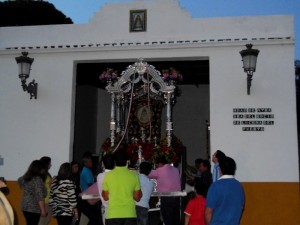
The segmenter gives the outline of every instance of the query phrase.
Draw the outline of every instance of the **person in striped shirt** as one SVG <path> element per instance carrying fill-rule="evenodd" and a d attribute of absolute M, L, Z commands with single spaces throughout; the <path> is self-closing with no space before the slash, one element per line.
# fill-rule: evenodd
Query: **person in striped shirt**
<path fill-rule="evenodd" d="M 71 177 L 71 167 L 70 163 L 66 162 L 61 165 L 57 176 L 53 180 L 51 184 L 50 190 L 50 194 L 49 205 L 51 206 L 53 214 L 56 218 L 58 225 L 71 225 L 74 217 L 75 220 L 78 220 L 77 201 L 77 197 L 75 191 L 75 185 Z"/>

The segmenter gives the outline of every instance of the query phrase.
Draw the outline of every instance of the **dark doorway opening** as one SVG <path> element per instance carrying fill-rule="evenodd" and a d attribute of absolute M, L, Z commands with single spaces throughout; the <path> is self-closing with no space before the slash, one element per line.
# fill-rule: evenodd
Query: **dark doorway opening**
<path fill-rule="evenodd" d="M 100 81 L 99 77 L 103 71 L 105 71 L 109 68 L 116 70 L 121 74 L 128 66 L 134 64 L 136 61 L 130 62 L 85 62 L 77 64 L 76 73 L 76 92 L 75 115 L 74 142 L 73 145 L 73 159 L 80 161 L 84 152 L 88 151 L 93 154 L 97 154 L 97 137 L 98 139 L 97 130 L 97 123 L 99 103 L 98 99 L 99 95 L 99 91 L 105 92 L 105 88 L 106 84 Z M 182 74 L 183 79 L 177 87 L 193 85 L 197 87 L 201 85 L 209 85 L 209 60 L 190 60 L 182 61 L 178 60 L 176 61 L 146 61 L 155 67 L 159 71 L 173 67 Z M 110 109 L 110 105 L 108 104 L 100 107 Z M 110 133 L 108 129 L 106 133 Z"/>

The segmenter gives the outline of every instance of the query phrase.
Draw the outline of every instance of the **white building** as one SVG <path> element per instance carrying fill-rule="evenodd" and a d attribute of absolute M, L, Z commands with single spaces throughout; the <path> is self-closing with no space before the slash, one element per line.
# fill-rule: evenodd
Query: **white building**
<path fill-rule="evenodd" d="M 187 158 L 190 165 L 196 157 L 206 157 L 207 149 L 212 153 L 218 148 L 236 160 L 237 168 L 236 178 L 243 183 L 246 194 L 246 206 L 241 224 L 278 224 L 279 220 L 291 224 L 299 224 L 299 178 L 294 69 L 294 38 L 293 17 L 284 15 L 272 16 L 196 19 L 179 6 L 177 0 L 154 0 L 152 1 L 136 1 L 128 3 L 113 3 L 105 5 L 87 25 L 56 25 L 0 28 L 0 153 L 3 163 L 0 167 L 0 176 L 4 176 L 11 187 L 13 194 L 9 196 L 17 213 L 19 222 L 23 219 L 18 207 L 20 194 L 16 181 L 25 171 L 32 160 L 48 154 L 52 159 L 51 174 L 56 174 L 61 163 L 71 160 L 85 151 L 90 151 L 97 154 L 105 138 L 109 136 L 110 100 L 109 94 L 104 90 L 87 83 L 91 76 L 99 75 L 106 66 L 134 63 L 138 58 L 142 58 L 150 64 L 185 65 L 190 65 L 195 70 L 194 79 L 199 80 L 199 85 L 185 84 L 179 85 L 182 93 L 174 107 L 174 132 L 187 147 Z M 28 93 L 23 92 L 18 75 L 18 69 L 15 59 L 24 51 L 28 52 L 30 57 L 34 58 L 29 83 L 33 78 L 38 84 L 38 98 L 30 100 Z M 246 78 L 239 53 L 249 42 L 260 51 L 251 87 L 251 94 L 247 95 Z M 210 124 L 210 133 L 207 132 L 206 119 Z M 140 16 L 139 20 L 134 19 L 136 15 Z"/>

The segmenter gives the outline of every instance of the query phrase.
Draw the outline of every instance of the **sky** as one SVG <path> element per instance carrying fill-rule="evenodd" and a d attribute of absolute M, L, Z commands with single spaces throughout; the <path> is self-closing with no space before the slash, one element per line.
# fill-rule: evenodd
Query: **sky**
<path fill-rule="evenodd" d="M 294 15 L 295 39 L 295 59 L 300 60 L 300 0 L 227 0 L 178 0 L 181 7 L 185 8 L 187 12 L 191 13 L 194 18 L 226 17 L 235 16 L 248 16 L 271 15 Z M 148 1 L 152 0 L 47 0 L 51 3 L 59 10 L 72 19 L 75 24 L 84 24 L 89 22 L 96 12 L 98 12 L 103 5 L 112 2 Z"/>

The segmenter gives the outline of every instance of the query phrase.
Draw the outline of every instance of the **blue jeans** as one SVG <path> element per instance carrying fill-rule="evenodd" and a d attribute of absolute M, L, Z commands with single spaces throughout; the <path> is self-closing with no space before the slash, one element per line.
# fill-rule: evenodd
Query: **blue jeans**
<path fill-rule="evenodd" d="M 149 225 L 148 214 L 148 208 L 143 207 L 136 205 L 137 221 L 137 225 Z"/>

